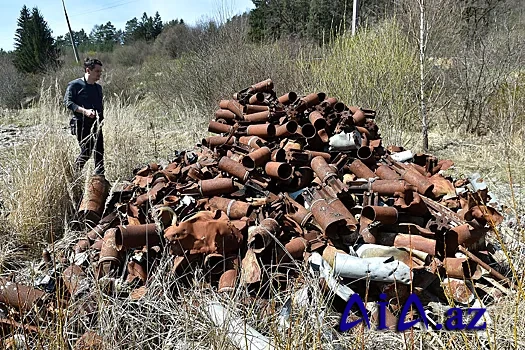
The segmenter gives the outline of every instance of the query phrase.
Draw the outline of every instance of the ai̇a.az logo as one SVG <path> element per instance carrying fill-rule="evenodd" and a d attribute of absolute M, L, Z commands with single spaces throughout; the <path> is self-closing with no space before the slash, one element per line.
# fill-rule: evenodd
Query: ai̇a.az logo
<path fill-rule="evenodd" d="M 433 327 L 438 330 L 457 331 L 465 330 L 474 331 L 483 330 L 487 327 L 483 317 L 487 309 L 482 308 L 473 308 L 463 309 L 455 307 L 446 310 L 446 321 L 442 324 L 437 324 Z M 414 327 L 418 323 L 423 323 L 428 330 L 429 324 L 425 311 L 421 302 L 416 294 L 411 294 L 400 311 L 397 326 L 397 331 L 402 332 Z M 350 298 L 343 313 L 340 324 L 340 329 L 342 332 L 347 331 L 363 322 L 370 330 L 371 326 L 370 321 L 363 301 L 358 294 L 353 294 Z M 377 330 L 385 330 L 389 328 L 386 323 L 388 302 L 386 294 L 381 294 L 378 303 L 378 313 L 377 317 L 378 321 Z M 353 321 L 349 321 L 349 316 L 352 310 L 358 310 L 363 317 Z M 420 317 L 416 319 L 406 320 L 411 311 Z"/>

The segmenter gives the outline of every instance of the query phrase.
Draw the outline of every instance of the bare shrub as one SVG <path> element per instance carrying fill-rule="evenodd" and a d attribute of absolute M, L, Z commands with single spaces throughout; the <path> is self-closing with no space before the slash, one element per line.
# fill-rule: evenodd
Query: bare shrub
<path fill-rule="evenodd" d="M 150 43 L 143 41 L 137 41 L 130 44 L 126 45 L 115 48 L 112 54 L 112 63 L 114 66 L 133 67 L 138 67 L 144 63 L 148 56 L 152 55 L 155 51 Z"/>
<path fill-rule="evenodd" d="M 8 55 L 4 54 L 0 54 L 0 76 L 2 77 L 0 80 L 0 107 L 16 108 L 20 107 L 20 102 L 24 96 L 23 83 L 24 76 L 17 71 Z"/>

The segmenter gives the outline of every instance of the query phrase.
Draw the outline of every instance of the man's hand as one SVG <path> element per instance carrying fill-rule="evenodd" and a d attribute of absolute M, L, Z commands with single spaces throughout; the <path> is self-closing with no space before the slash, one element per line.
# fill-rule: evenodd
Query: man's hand
<path fill-rule="evenodd" d="M 96 118 L 96 111 L 93 109 L 86 109 L 82 107 L 80 107 L 81 111 L 83 115 L 89 118 Z"/>

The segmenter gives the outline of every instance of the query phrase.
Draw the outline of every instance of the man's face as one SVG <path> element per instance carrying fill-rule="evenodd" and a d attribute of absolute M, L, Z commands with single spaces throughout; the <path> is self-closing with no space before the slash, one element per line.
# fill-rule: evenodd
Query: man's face
<path fill-rule="evenodd" d="M 87 72 L 89 75 L 91 77 L 95 80 L 93 81 L 97 81 L 101 78 L 102 68 L 100 65 L 95 65 L 95 67 L 93 69 L 87 68 Z"/>

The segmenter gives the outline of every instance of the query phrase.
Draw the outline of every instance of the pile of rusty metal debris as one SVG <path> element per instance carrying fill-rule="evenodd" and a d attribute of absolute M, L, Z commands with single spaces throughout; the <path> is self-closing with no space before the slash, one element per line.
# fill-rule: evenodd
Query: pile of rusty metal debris
<path fill-rule="evenodd" d="M 305 266 L 325 288 L 346 301 L 352 293 L 366 294 L 369 301 L 377 300 L 379 293 L 386 293 L 390 301 L 390 319 L 395 320 L 396 305 L 401 305 L 411 291 L 427 302 L 452 298 L 456 304 L 472 304 L 476 300 L 486 303 L 513 291 L 513 282 L 503 275 L 497 248 L 486 240 L 487 234 L 502 221 L 502 216 L 489 205 L 486 186 L 481 178 L 451 179 L 441 175 L 454 164 L 427 154 L 416 154 L 397 146 L 384 146 L 375 119 L 376 111 L 347 105 L 322 93 L 299 96 L 293 92 L 277 97 L 272 80 L 265 80 L 233 95 L 233 99 L 221 101 L 207 130 L 218 135 L 205 138 L 192 150 L 180 152 L 167 165 L 150 164 L 135 171 L 133 180 L 111 186 L 103 177 L 91 177 L 80 210 L 91 225 L 88 233 L 78 240 L 62 264 L 64 268 L 50 292 L 1 279 L 0 302 L 18 311 L 18 315 L 2 322 L 17 326 L 16 317 L 57 294 L 72 299 L 87 292 L 91 286 L 88 276 L 107 281 L 119 280 L 131 287 L 128 296 L 137 301 L 148 291 L 148 281 L 156 272 L 156 262 L 162 254 L 171 254 L 173 263 L 170 273 L 182 276 L 196 265 L 207 272 L 209 287 L 227 294 L 240 285 L 264 298 L 264 286 L 289 289 L 291 281 Z M 53 266 L 54 255 L 45 251 L 44 262 Z M 109 294 L 113 290 L 109 282 L 105 289 Z M 54 292 L 55 288 L 64 288 L 63 294 Z"/>

